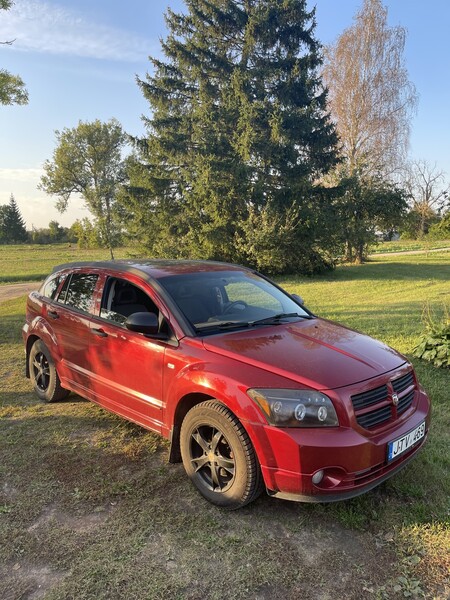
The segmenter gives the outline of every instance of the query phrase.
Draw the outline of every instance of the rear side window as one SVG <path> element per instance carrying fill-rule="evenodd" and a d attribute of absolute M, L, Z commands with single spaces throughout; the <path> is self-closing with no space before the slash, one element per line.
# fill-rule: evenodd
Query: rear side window
<path fill-rule="evenodd" d="M 48 280 L 44 285 L 42 291 L 42 295 L 50 299 L 54 299 L 58 288 L 61 281 L 63 277 L 60 275 L 55 275 Z"/>
<path fill-rule="evenodd" d="M 89 312 L 92 306 L 93 300 L 93 295 L 98 277 L 98 275 L 90 274 L 81 274 L 77 273 L 70 276 L 70 281 L 66 280 L 59 296 L 59 301 L 73 307 L 86 312 Z"/>

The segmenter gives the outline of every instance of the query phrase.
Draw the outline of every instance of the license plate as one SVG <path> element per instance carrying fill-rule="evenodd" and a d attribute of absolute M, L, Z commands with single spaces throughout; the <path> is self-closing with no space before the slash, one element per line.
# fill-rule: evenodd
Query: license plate
<path fill-rule="evenodd" d="M 421 424 L 403 436 L 399 438 L 388 443 L 388 462 L 393 460 L 397 458 L 405 452 L 425 436 L 425 420 Z"/>

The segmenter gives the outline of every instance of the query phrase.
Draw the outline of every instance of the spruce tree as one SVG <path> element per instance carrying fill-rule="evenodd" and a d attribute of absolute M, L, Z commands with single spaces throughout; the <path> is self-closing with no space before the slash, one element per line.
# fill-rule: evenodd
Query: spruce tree
<path fill-rule="evenodd" d="M 11 193 L 9 204 L 1 207 L 2 209 L 0 213 L 0 243 L 19 243 L 27 241 L 28 237 L 24 220 L 21 214 L 18 206 L 13 195 Z"/>
<path fill-rule="evenodd" d="M 137 155 L 130 163 L 129 205 L 135 216 L 135 232 L 153 255 L 186 256 L 251 262 L 268 271 L 316 270 L 310 263 L 327 240 L 329 198 L 317 182 L 336 162 L 337 137 L 326 111 L 326 94 L 318 74 L 321 63 L 320 46 L 314 36 L 314 11 L 306 11 L 306 0 L 186 0 L 187 14 L 176 14 L 169 9 L 166 16 L 169 34 L 162 44 L 165 60 L 151 59 L 154 71 L 139 83 L 152 111 L 152 116 L 146 120 L 148 137 L 136 141 Z"/>

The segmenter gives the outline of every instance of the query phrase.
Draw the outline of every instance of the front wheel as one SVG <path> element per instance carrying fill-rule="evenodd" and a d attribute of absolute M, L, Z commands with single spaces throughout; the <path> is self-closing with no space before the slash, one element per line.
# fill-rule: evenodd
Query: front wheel
<path fill-rule="evenodd" d="M 237 509 L 257 498 L 263 490 L 263 481 L 257 458 L 249 437 L 239 421 L 224 405 L 214 400 L 204 402 L 193 407 L 187 414 L 182 424 L 180 438 L 181 454 L 185 470 L 201 494 L 213 504 L 230 509 Z"/>
<path fill-rule="evenodd" d="M 52 402 L 60 400 L 66 397 L 70 392 L 62 387 L 55 367 L 54 362 L 48 349 L 42 340 L 36 340 L 32 346 L 29 357 L 29 370 L 35 392 L 41 400 L 48 402 Z"/>

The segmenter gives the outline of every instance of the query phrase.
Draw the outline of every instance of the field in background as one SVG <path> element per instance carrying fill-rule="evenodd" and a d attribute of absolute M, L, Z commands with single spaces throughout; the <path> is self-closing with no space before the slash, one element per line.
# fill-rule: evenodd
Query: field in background
<path fill-rule="evenodd" d="M 42 280 L 50 273 L 54 266 L 68 262 L 92 260 L 106 260 L 110 258 L 109 250 L 105 249 L 92 249 L 88 250 L 80 249 L 74 244 L 58 244 L 54 245 L 0 245 L 0 283 L 6 283 L 36 281 Z M 124 248 L 117 248 L 115 252 L 115 258 L 128 258 L 131 250 Z"/>
<path fill-rule="evenodd" d="M 110 258 L 109 251 L 105 249 L 79 249 L 76 244 L 56 244 L 54 245 L 0 245 L 0 284 L 5 283 L 24 282 L 44 279 L 56 265 L 68 262 L 92 260 L 106 260 Z M 450 241 L 404 241 L 384 242 L 372 247 L 371 253 L 376 255 L 385 253 L 415 251 L 420 250 L 426 251 L 438 249 L 450 248 Z M 132 248 L 117 248 L 114 252 L 117 259 L 133 257 L 136 251 Z"/>
<path fill-rule="evenodd" d="M 422 250 L 427 251 L 437 249 L 450 248 L 450 240 L 396 240 L 398 241 L 382 242 L 374 246 L 370 250 L 370 252 L 375 254 L 382 253 L 412 251 Z"/>
<path fill-rule="evenodd" d="M 449 580 L 450 415 L 449 406 L 450 373 L 414 359 L 420 379 L 433 401 L 432 429 L 425 449 L 404 471 L 369 494 L 347 502 L 325 505 L 296 504 L 262 497 L 255 503 L 231 514 L 211 506 L 197 495 L 180 465 L 167 465 L 167 444 L 157 436 L 128 423 L 71 394 L 65 403 L 42 405 L 30 391 L 30 382 L 23 377 L 23 350 L 20 337 L 25 297 L 0 304 L 0 397 L 0 598 L 44 597 L 48 600 L 85 599 L 204 599 L 243 598 L 267 600 L 393 598 L 447 598 L 450 591 Z M 343 266 L 327 276 L 314 278 L 285 277 L 278 280 L 288 291 L 299 293 L 313 312 L 344 323 L 387 342 L 409 356 L 422 331 L 421 312 L 428 301 L 439 311 L 449 299 L 450 253 L 443 253 L 377 258 L 363 266 Z M 83 258 L 63 258 L 59 256 L 37 256 L 30 274 L 47 273 L 54 264 Z M 11 276 L 22 277 L 29 266 L 24 258 Z M 0 253 L 0 274 L 12 258 Z"/>

